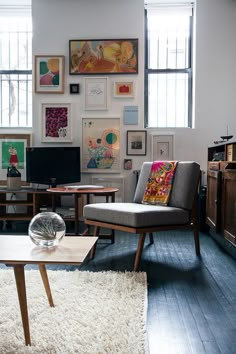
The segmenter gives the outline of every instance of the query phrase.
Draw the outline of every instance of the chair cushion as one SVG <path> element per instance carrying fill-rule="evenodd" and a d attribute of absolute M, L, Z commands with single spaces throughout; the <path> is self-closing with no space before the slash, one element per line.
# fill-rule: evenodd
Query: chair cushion
<path fill-rule="evenodd" d="M 175 171 L 175 175 L 173 183 L 172 190 L 168 206 L 171 206 L 191 210 L 195 193 L 196 188 L 198 183 L 200 171 L 200 166 L 196 162 L 190 161 L 179 161 Z M 150 171 L 153 162 L 144 162 L 142 166 L 133 201 L 136 203 L 141 203 L 142 201 Z"/>
<path fill-rule="evenodd" d="M 166 206 L 157 206 L 134 203 L 97 203 L 95 204 L 91 204 L 84 206 L 83 213 L 85 218 L 98 221 L 111 223 L 119 225 L 123 225 L 133 227 L 143 227 L 167 225 L 175 225 L 184 224 L 189 222 L 189 212 L 185 210 L 178 208 Z"/>

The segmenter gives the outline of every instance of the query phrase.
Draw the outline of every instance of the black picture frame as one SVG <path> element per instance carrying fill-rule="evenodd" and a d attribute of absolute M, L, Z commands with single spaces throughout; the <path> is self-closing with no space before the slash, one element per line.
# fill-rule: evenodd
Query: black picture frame
<path fill-rule="evenodd" d="M 122 38 L 120 39 L 75 39 L 69 40 L 69 75 L 90 75 L 123 74 L 138 74 L 138 38 Z"/>
<path fill-rule="evenodd" d="M 147 131 L 145 130 L 131 130 L 127 131 L 127 142 L 126 149 L 127 149 L 126 153 L 127 155 L 140 156 L 145 156 L 147 151 Z"/>
<path fill-rule="evenodd" d="M 70 84 L 70 94 L 79 94 L 80 92 L 80 85 L 78 84 Z"/>

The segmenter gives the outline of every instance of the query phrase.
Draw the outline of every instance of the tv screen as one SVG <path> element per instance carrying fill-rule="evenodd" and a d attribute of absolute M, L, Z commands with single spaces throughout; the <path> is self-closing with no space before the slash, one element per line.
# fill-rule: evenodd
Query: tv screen
<path fill-rule="evenodd" d="M 64 184 L 76 182 L 80 182 L 81 177 L 80 158 L 80 147 L 76 147 L 26 147 L 26 176 L 27 182 L 31 183 L 44 184 L 49 186 L 54 187 L 59 184 Z"/>

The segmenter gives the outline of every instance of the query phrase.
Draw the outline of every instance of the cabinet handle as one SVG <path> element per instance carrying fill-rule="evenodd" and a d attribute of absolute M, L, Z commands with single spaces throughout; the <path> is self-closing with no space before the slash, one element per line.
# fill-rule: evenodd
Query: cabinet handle
<path fill-rule="evenodd" d="M 218 202 L 216 199 L 215 201 L 214 201 L 216 205 Z"/>

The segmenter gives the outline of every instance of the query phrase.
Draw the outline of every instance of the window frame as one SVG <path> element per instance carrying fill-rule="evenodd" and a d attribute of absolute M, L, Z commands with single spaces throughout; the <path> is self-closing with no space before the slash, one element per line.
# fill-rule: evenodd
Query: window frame
<path fill-rule="evenodd" d="M 148 55 L 149 51 L 148 40 L 148 20 L 147 9 L 144 9 L 144 48 L 145 52 L 144 57 L 144 128 L 157 128 L 161 129 L 178 128 L 193 128 L 193 76 L 193 32 L 194 12 L 192 12 L 192 16 L 190 16 L 189 27 L 189 40 L 188 67 L 184 69 L 150 69 L 148 66 Z M 171 126 L 159 127 L 158 125 L 154 126 L 149 126 L 149 118 L 148 113 L 149 115 L 148 109 L 149 97 L 148 92 L 149 94 L 148 82 L 149 74 L 179 74 L 183 73 L 188 74 L 188 125 L 181 127 Z"/>
<path fill-rule="evenodd" d="M 31 109 L 31 115 L 29 115 L 29 100 L 31 100 L 31 108 L 32 106 L 32 98 L 33 92 L 29 92 L 29 84 L 32 88 L 33 75 L 33 71 L 32 66 L 33 66 L 32 59 L 32 52 L 31 55 L 31 69 L 0 69 L 0 86 L 2 87 L 3 83 L 8 75 L 8 79 L 9 83 L 11 80 L 15 81 L 15 75 L 17 78 L 18 84 L 17 89 L 19 91 L 19 84 L 22 80 L 21 77 L 26 75 L 27 79 L 25 80 L 27 89 L 25 100 L 26 98 L 25 117 L 24 122 L 26 123 L 22 126 L 22 121 L 20 118 L 19 111 L 20 103 L 19 101 L 16 107 L 17 113 L 17 121 L 18 125 L 14 124 L 15 125 L 11 124 L 10 105 L 10 95 L 9 99 L 8 125 L 3 125 L 3 120 L 2 101 L 3 97 L 1 91 L 0 102 L 0 128 L 5 129 L 16 129 L 20 128 L 31 129 L 33 125 L 33 120 L 32 122 L 33 115 Z M 22 14 L 23 7 L 17 7 L 12 9 L 7 7 L 0 8 L 2 11 L 2 17 L 11 18 L 26 16 L 32 21 L 31 7 L 24 6 L 24 11 Z M 31 29 L 26 32 L 31 34 L 31 48 L 32 46 L 32 23 L 31 25 Z"/>

